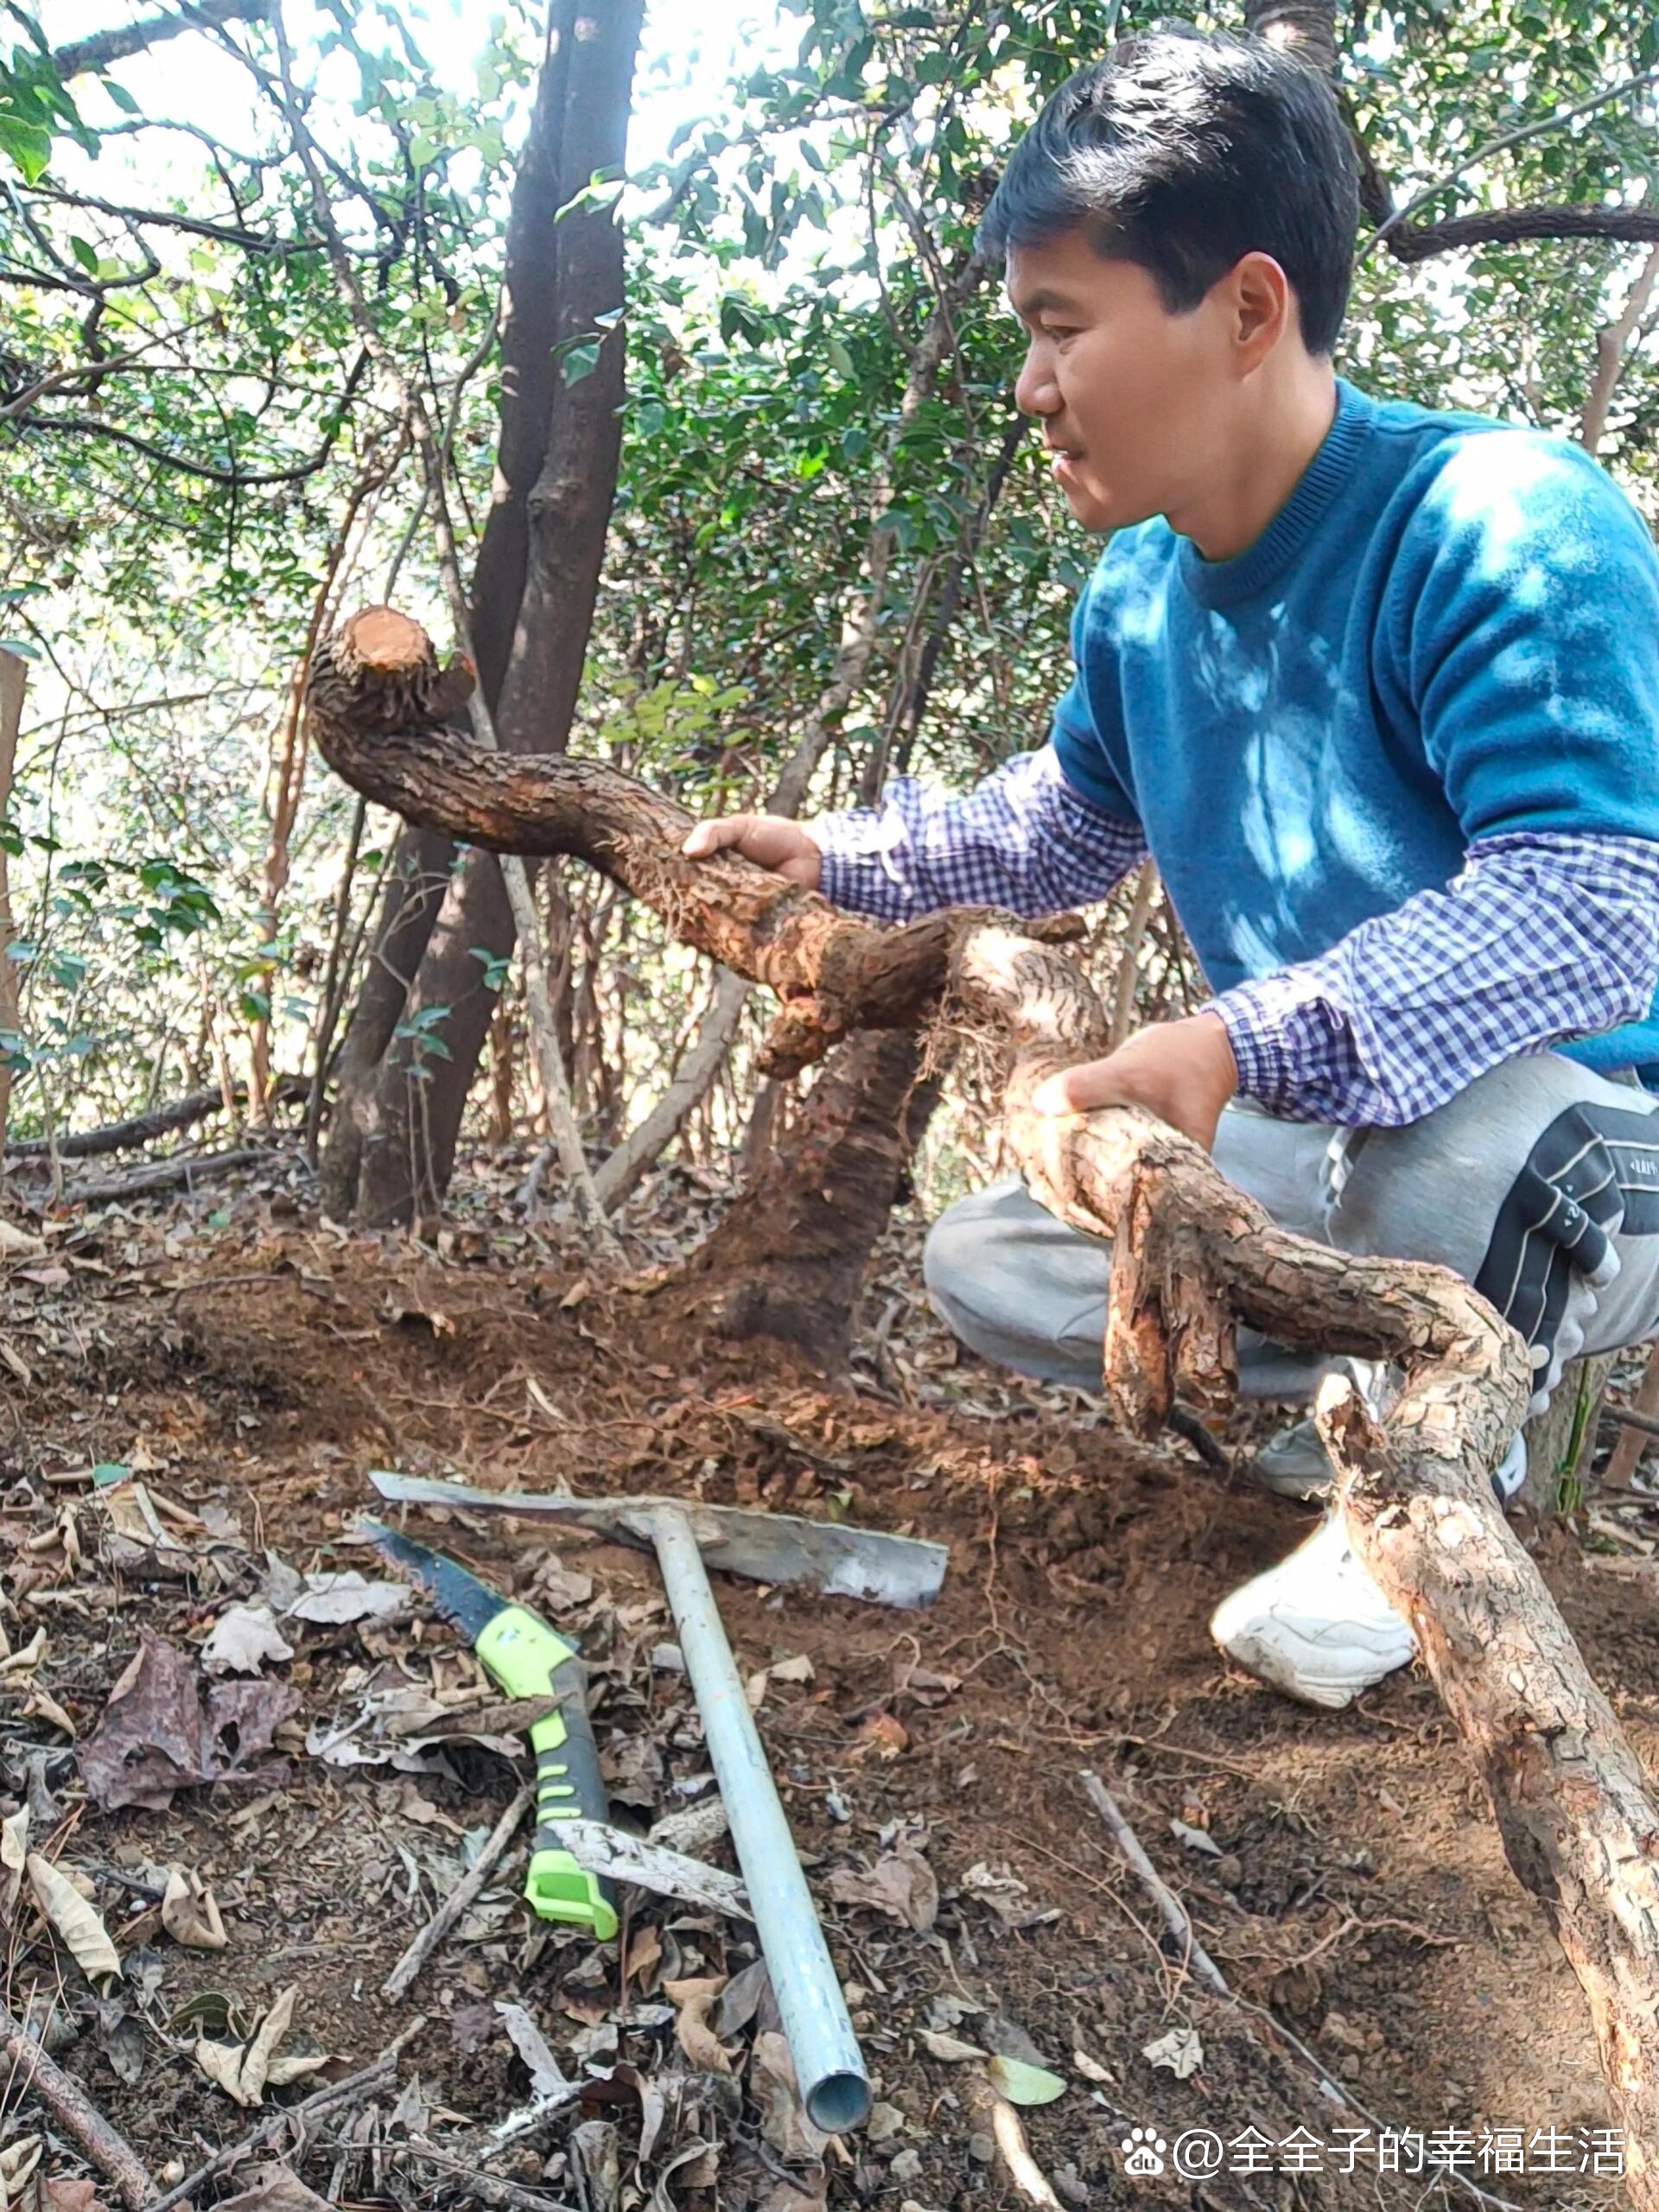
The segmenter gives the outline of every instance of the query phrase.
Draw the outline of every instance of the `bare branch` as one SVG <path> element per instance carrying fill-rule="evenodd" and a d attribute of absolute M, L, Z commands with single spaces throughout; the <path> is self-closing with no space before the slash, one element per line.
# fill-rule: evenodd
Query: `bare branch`
<path fill-rule="evenodd" d="M 200 0 L 188 14 L 163 13 L 113 28 L 54 49 L 51 57 L 56 73 L 66 82 L 77 75 L 100 72 L 116 63 L 193 29 L 240 21 L 263 21 L 267 14 L 267 0 Z"/>
<path fill-rule="evenodd" d="M 162 226 L 226 244 L 247 252 L 312 252 L 323 251 L 321 239 L 288 239 L 234 226 L 219 224 L 181 213 L 124 207 L 93 196 L 38 184 L 31 188 L 35 196 L 59 204 L 98 212 L 128 225 Z"/>
<path fill-rule="evenodd" d="M 196 479 L 242 490 L 302 480 L 316 474 L 327 463 L 338 438 L 340 423 L 328 434 L 321 448 L 306 461 L 280 470 L 245 473 L 188 456 L 173 454 L 131 432 L 95 418 L 26 413 L 15 418 L 20 427 L 45 432 L 88 435 L 128 446 L 167 467 Z M 347 376 L 341 400 L 341 415 L 360 385 L 368 365 L 368 353 L 360 352 Z"/>
<path fill-rule="evenodd" d="M 1659 278 L 1659 244 L 1651 249 L 1620 315 L 1597 333 L 1597 366 L 1586 397 L 1580 428 L 1580 443 L 1592 454 L 1597 454 L 1605 435 L 1610 407 L 1630 341 L 1637 329 Z"/>

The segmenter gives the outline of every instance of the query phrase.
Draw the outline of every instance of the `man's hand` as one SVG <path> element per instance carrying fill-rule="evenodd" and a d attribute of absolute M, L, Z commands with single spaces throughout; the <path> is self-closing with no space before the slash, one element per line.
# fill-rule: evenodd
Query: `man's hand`
<path fill-rule="evenodd" d="M 692 858 L 707 858 L 722 850 L 732 850 L 790 882 L 812 891 L 819 885 L 821 855 L 819 848 L 801 825 L 789 817 L 740 813 L 728 817 L 702 822 L 691 830 L 682 848 Z"/>
<path fill-rule="evenodd" d="M 1208 1150 L 1212 1147 L 1220 1113 L 1238 1088 L 1238 1075 L 1225 1025 L 1218 1015 L 1207 1012 L 1143 1029 L 1111 1055 L 1065 1070 L 1039 1084 L 1031 1101 L 1036 1111 L 1055 1115 L 1087 1111 L 1109 1105 L 1139 1104 Z"/>

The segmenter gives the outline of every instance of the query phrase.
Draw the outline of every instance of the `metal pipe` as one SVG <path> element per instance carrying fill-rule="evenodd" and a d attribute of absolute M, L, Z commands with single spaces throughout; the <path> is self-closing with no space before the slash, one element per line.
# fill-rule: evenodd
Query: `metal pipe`
<path fill-rule="evenodd" d="M 684 1512 L 662 1509 L 652 1517 L 658 1558 L 771 1979 L 806 2114 L 824 2133 L 839 2133 L 863 2123 L 871 2107 L 871 2088 L 817 1915 L 730 1649 L 693 1529 Z"/>

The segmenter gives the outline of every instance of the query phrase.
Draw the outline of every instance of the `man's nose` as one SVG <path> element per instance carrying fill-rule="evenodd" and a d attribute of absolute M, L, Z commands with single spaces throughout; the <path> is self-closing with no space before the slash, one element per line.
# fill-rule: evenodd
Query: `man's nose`
<path fill-rule="evenodd" d="M 1014 388 L 1015 406 L 1027 416 L 1042 417 L 1057 412 L 1060 396 L 1050 366 L 1035 346 L 1028 351 Z"/>

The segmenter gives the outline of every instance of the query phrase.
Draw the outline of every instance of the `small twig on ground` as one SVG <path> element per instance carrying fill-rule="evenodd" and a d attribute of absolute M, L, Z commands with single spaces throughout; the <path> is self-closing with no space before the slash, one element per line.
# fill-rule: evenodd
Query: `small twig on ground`
<path fill-rule="evenodd" d="M 1604 1404 L 1601 1409 L 1601 1415 L 1619 1426 L 1649 1435 L 1659 1435 L 1659 1419 L 1633 1408 Z"/>
<path fill-rule="evenodd" d="M 382 1986 L 382 1995 L 393 2001 L 402 1999 L 434 1952 L 441 1945 L 458 1919 L 481 1891 L 509 1844 L 534 1796 L 534 1785 L 525 1784 L 506 1808 L 466 1877 L 443 1901 L 434 1916 L 405 1950 Z"/>
<path fill-rule="evenodd" d="M 213 2176 L 270 2144 L 292 2123 L 303 2122 L 340 2106 L 355 2105 L 394 2074 L 398 2055 L 427 2025 L 423 2015 L 404 2030 L 378 2057 L 356 2073 L 328 2085 L 297 2104 L 276 2112 L 245 2137 L 217 2151 L 203 2165 L 154 2202 L 144 2200 L 144 2212 L 168 2212 L 199 2191 Z"/>
<path fill-rule="evenodd" d="M 190 1192 L 196 1185 L 245 1168 L 264 1164 L 282 1165 L 282 1156 L 276 1147 L 239 1147 L 214 1154 L 188 1155 L 175 1160 L 152 1162 L 124 1173 L 92 1178 L 66 1186 L 61 1194 L 61 1203 L 67 1205 L 102 1204 L 181 1186 Z"/>
<path fill-rule="evenodd" d="M 437 2167 L 448 2177 L 448 2187 L 458 2195 L 488 2206 L 509 2208 L 509 2212 L 575 2212 L 575 2208 L 543 2194 L 488 2174 L 453 2158 L 423 2137 L 399 2147 L 400 2154 Z"/>
<path fill-rule="evenodd" d="M 22 2024 L 7 2010 L 0 2006 L 0 2055 L 11 2069 L 10 2088 L 34 2090 L 76 2145 L 111 2178 L 123 2203 L 135 2212 L 150 2204 L 156 2185 L 138 2156 L 88 2100 L 83 2089 L 28 2034 Z"/>
<path fill-rule="evenodd" d="M 478 2145 L 479 2155 L 488 2156 L 527 2136 L 577 2101 L 582 2093 L 582 2084 L 570 2083 L 537 2097 L 529 2105 L 509 2115 L 491 2129 Z"/>
<path fill-rule="evenodd" d="M 1060 2201 L 1032 2153 L 1017 2110 L 986 2081 L 971 2085 L 969 2094 L 970 2109 L 976 2119 L 987 2123 L 1009 2178 L 1021 2198 L 1046 2212 L 1063 2212 Z"/>
<path fill-rule="evenodd" d="M 1231 2000 L 1234 1992 L 1198 1939 L 1183 1905 L 1159 1875 L 1129 1823 L 1098 1777 L 1089 1771 L 1079 1776 L 1081 1786 L 1116 1840 L 1121 1852 L 1157 1906 L 1166 1926 L 1181 1943 L 1184 1960 L 1213 1993 Z"/>

